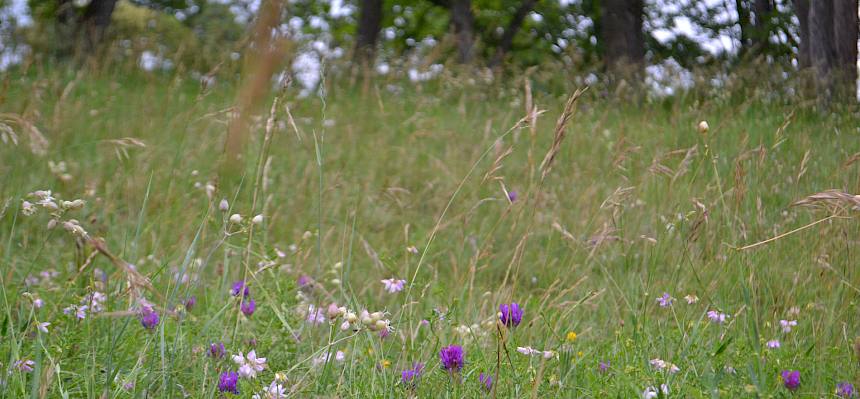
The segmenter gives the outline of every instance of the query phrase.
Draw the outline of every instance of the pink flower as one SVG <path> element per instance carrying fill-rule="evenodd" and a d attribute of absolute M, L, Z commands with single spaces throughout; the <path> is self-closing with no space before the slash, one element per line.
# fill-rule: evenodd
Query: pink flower
<path fill-rule="evenodd" d="M 715 323 L 720 324 L 724 323 L 730 316 L 724 313 L 719 312 L 714 310 L 711 310 L 707 312 L 707 316 L 711 321 Z"/>
<path fill-rule="evenodd" d="M 243 378 L 256 378 L 258 372 L 262 372 L 267 367 L 266 358 L 258 358 L 256 355 L 255 350 L 251 350 L 245 357 L 241 351 L 238 355 L 233 355 L 232 360 L 239 366 L 239 376 Z"/>
<path fill-rule="evenodd" d="M 406 281 L 404 280 L 400 280 L 393 278 L 389 279 L 381 280 L 385 287 L 385 290 L 390 293 L 394 293 L 402 291 L 405 285 Z"/>

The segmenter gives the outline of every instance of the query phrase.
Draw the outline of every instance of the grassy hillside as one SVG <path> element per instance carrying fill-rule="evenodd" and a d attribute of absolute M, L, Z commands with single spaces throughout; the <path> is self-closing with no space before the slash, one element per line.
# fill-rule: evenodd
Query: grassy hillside
<path fill-rule="evenodd" d="M 7 75 L 0 107 L 6 140 L 0 146 L 0 275 L 2 283 L 1 397 L 220 397 L 219 374 L 240 369 L 230 356 L 252 350 L 268 362 L 255 378 L 239 378 L 239 397 L 250 397 L 277 382 L 293 397 L 629 397 L 665 383 L 672 397 L 788 397 L 780 372 L 800 370 L 799 397 L 834 396 L 837 383 L 858 379 L 857 359 L 851 349 L 858 330 L 857 226 L 850 196 L 815 208 L 791 204 L 826 189 L 860 192 L 858 117 L 845 109 L 822 115 L 803 102 L 775 101 L 766 91 L 703 92 L 672 99 L 622 99 L 594 87 L 581 96 L 566 126 L 556 126 L 569 93 L 537 85 L 531 93 L 537 112 L 527 113 L 523 79 L 489 85 L 451 78 L 417 86 L 397 81 L 375 82 L 365 94 L 331 82 L 325 95 L 301 99 L 287 89 L 275 110 L 269 143 L 264 142 L 271 97 L 251 120 L 242 166 L 224 167 L 222 154 L 235 88 L 225 81 L 203 90 L 196 82 L 165 75 L 103 72 L 90 76 L 50 69 Z M 454 343 L 463 347 L 466 363 L 459 372 L 444 372 L 438 352 Z M 499 304 L 512 302 L 525 309 L 517 327 L 498 322 Z M 385 312 L 370 327 L 362 323 L 361 310 Z M 421 376 L 404 383 L 402 371 L 422 362 Z M 381 279 L 405 280 L 402 291 L 389 293 Z M 35 190 L 50 190 L 59 210 L 39 198 Z M 246 280 L 249 296 L 229 292 L 238 280 Z M 210 356 L 210 343 L 224 343 L 227 356 Z M 492 394 L 478 381 L 481 372 L 494 378 Z M 61 200 L 84 200 L 81 208 L 64 210 Z M 345 328 L 341 305 L 359 319 Z M 560 139 L 551 168 L 541 162 Z M 241 312 L 253 299 L 256 309 L 250 317 Z M 798 321 L 787 333 L 779 321 Z M 696 128 L 702 119 L 710 124 L 707 133 Z M 779 238 L 748 249 L 739 248 L 775 237 Z M 46 138 L 40 147 L 34 128 Z"/>

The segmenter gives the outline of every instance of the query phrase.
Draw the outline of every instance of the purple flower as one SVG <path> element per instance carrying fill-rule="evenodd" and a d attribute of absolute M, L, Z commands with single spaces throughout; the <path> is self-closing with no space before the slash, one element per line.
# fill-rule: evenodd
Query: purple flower
<path fill-rule="evenodd" d="M 196 296 L 191 296 L 184 301 L 184 306 L 187 311 L 191 311 L 196 304 L 197 300 Z"/>
<path fill-rule="evenodd" d="M 158 313 L 150 306 L 143 306 L 138 316 L 143 327 L 149 330 L 153 330 L 159 323 L 160 319 Z"/>
<path fill-rule="evenodd" d="M 611 367 L 611 363 L 608 361 L 600 361 L 598 366 L 598 370 L 602 373 L 604 373 L 608 372 L 610 367 Z"/>
<path fill-rule="evenodd" d="M 226 351 L 225 347 L 223 343 L 217 342 L 219 343 L 211 343 L 209 347 L 208 356 L 215 358 L 222 358 L 226 355 Z"/>
<path fill-rule="evenodd" d="M 384 285 L 386 291 L 390 293 L 396 293 L 402 291 L 405 285 L 406 281 L 401 279 L 392 278 L 390 279 L 385 279 L 381 281 Z"/>
<path fill-rule="evenodd" d="M 661 307 L 670 307 L 672 304 L 674 300 L 668 293 L 664 292 L 662 296 L 657 298 L 656 300 Z"/>
<path fill-rule="evenodd" d="M 766 346 L 770 349 L 777 349 L 781 347 L 780 341 L 775 339 L 773 340 L 767 341 Z"/>
<path fill-rule="evenodd" d="M 237 395 L 239 394 L 238 385 L 237 387 L 239 377 L 237 373 L 232 371 L 228 371 L 221 374 L 219 379 L 218 388 L 219 392 L 229 392 Z"/>
<path fill-rule="evenodd" d="M 252 316 L 255 311 L 256 307 L 256 304 L 254 300 L 250 298 L 246 298 L 248 299 L 242 301 L 240 308 L 242 313 L 246 315 L 248 317 Z"/>
<path fill-rule="evenodd" d="M 464 364 L 464 352 L 462 347 L 458 345 L 450 345 L 441 349 L 439 353 L 441 362 L 443 367 L 450 372 L 459 372 L 462 368 Z"/>
<path fill-rule="evenodd" d="M 408 369 L 403 370 L 401 373 L 401 380 L 403 384 L 414 386 L 417 382 L 423 372 L 424 365 L 421 363 L 413 363 L 413 367 Z"/>
<path fill-rule="evenodd" d="M 246 285 L 244 280 L 238 280 L 233 283 L 230 292 L 231 295 L 235 297 L 242 293 L 244 298 L 245 297 L 249 296 L 249 287 Z"/>
<path fill-rule="evenodd" d="M 311 284 L 311 282 L 312 282 L 310 277 L 306 275 L 303 275 L 298 278 L 297 283 L 300 288 L 305 287 Z"/>
<path fill-rule="evenodd" d="M 518 192 L 513 190 L 508 192 L 508 198 L 511 203 L 512 203 L 516 202 L 518 198 Z"/>
<path fill-rule="evenodd" d="M 483 388 L 488 392 L 492 391 L 493 380 L 492 376 L 489 374 L 480 373 L 478 378 L 480 383 L 483 384 Z"/>
<path fill-rule="evenodd" d="M 35 362 L 31 360 L 27 359 L 25 360 L 18 360 L 13 363 L 13 368 L 17 369 L 18 371 L 25 372 L 32 372 L 35 365 Z"/>
<path fill-rule="evenodd" d="M 846 382 L 842 382 L 837 384 L 837 396 L 843 398 L 850 398 L 854 397 L 855 390 L 853 384 Z"/>
<path fill-rule="evenodd" d="M 523 314 L 522 308 L 516 303 L 512 303 L 510 304 L 501 304 L 499 307 L 500 313 L 499 317 L 501 322 L 505 325 L 511 327 L 518 326 L 521 322 Z"/>
<path fill-rule="evenodd" d="M 714 310 L 711 310 L 707 312 L 707 316 L 711 321 L 715 323 L 720 324 L 724 323 L 729 316 L 727 314 L 719 312 Z"/>
<path fill-rule="evenodd" d="M 788 390 L 793 391 L 797 390 L 800 385 L 800 372 L 797 370 L 783 370 L 781 373 L 781 377 L 784 385 Z"/>

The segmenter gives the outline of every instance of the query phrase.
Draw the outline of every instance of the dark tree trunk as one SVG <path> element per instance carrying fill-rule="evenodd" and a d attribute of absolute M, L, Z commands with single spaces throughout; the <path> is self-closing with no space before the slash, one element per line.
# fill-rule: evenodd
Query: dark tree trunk
<path fill-rule="evenodd" d="M 833 22 L 834 14 L 833 1 L 811 0 L 809 14 L 809 37 L 810 63 L 814 76 L 819 97 L 828 101 L 832 92 L 832 79 L 831 75 L 835 59 L 834 35 Z"/>
<path fill-rule="evenodd" d="M 843 94 L 852 96 L 856 94 L 857 68 L 857 62 L 858 54 L 857 50 L 858 34 L 858 0 L 833 0 L 833 7 L 834 21 L 833 25 L 834 33 L 834 50 L 835 55 L 833 67 L 835 91 Z"/>
<path fill-rule="evenodd" d="M 809 15 L 809 0 L 793 0 L 795 12 L 799 22 L 799 34 L 800 38 L 798 46 L 798 65 L 801 70 L 811 67 L 810 48 L 809 42 L 810 40 Z"/>
<path fill-rule="evenodd" d="M 617 73 L 640 72 L 644 65 L 644 43 L 643 22 L 644 4 L 643 0 L 603 0 L 601 4 L 602 10 L 601 31 L 603 42 L 603 49 L 604 63 L 610 71 Z"/>
<path fill-rule="evenodd" d="M 755 54 L 764 54 L 767 50 L 772 27 L 773 5 L 770 0 L 754 0 L 753 7 L 755 25 L 751 37 L 753 50 Z"/>
<path fill-rule="evenodd" d="M 750 34 L 751 36 L 750 13 L 746 3 L 742 0 L 736 0 L 735 5 L 738 18 L 738 24 L 740 32 L 740 51 L 742 55 L 747 52 L 751 45 Z"/>
<path fill-rule="evenodd" d="M 521 28 L 526 17 L 532 10 L 537 3 L 537 0 L 523 0 L 523 3 L 516 10 L 508 26 L 504 32 L 499 45 L 489 65 L 492 68 L 500 65 L 507 53 L 509 53 L 512 47 L 514 38 L 517 33 Z"/>
<path fill-rule="evenodd" d="M 85 49 L 89 53 L 93 53 L 102 42 L 106 31 L 110 24 L 112 15 L 116 5 L 117 0 L 92 0 L 85 10 L 81 19 L 80 28 L 82 30 Z"/>
<path fill-rule="evenodd" d="M 383 4 L 382 0 L 360 0 L 360 7 L 355 50 L 355 59 L 359 65 L 367 66 L 373 62 L 381 25 L 382 17 L 382 8 Z"/>
<path fill-rule="evenodd" d="M 450 12 L 451 22 L 453 26 L 458 55 L 458 62 L 464 64 L 471 63 L 473 58 L 474 36 L 474 17 L 471 0 L 451 0 L 450 5 Z"/>

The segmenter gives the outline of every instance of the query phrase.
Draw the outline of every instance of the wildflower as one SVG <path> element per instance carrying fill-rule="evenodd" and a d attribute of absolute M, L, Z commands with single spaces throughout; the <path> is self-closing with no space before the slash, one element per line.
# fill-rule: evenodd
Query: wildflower
<path fill-rule="evenodd" d="M 262 214 L 259 214 L 253 217 L 251 222 L 255 225 L 259 225 L 263 223 L 264 217 Z"/>
<path fill-rule="evenodd" d="M 346 309 L 343 307 L 338 307 L 336 303 L 331 303 L 328 307 L 326 313 L 329 318 L 333 320 L 339 317 L 345 313 L 346 313 Z"/>
<path fill-rule="evenodd" d="M 419 252 L 419 250 L 414 246 L 410 246 L 406 248 L 407 252 L 414 254 L 412 255 L 417 255 Z"/>
<path fill-rule="evenodd" d="M 245 299 L 247 300 L 243 300 L 240 306 L 240 309 L 243 314 L 248 317 L 252 316 L 255 311 L 256 307 L 255 299 L 249 298 Z"/>
<path fill-rule="evenodd" d="M 150 306 L 143 306 L 138 316 L 140 320 L 142 326 L 148 330 L 153 330 L 159 323 L 159 316 L 157 312 Z"/>
<path fill-rule="evenodd" d="M 220 342 L 216 343 L 211 343 L 209 346 L 208 356 L 214 358 L 223 358 L 226 354 L 226 350 L 224 344 Z"/>
<path fill-rule="evenodd" d="M 781 378 L 785 387 L 786 388 L 791 391 L 794 391 L 798 389 L 800 384 L 800 372 L 797 370 L 783 370 L 781 373 Z"/>
<path fill-rule="evenodd" d="M 784 333 L 788 333 L 792 331 L 792 327 L 798 326 L 797 325 L 797 321 L 795 320 L 780 320 L 780 324 Z"/>
<path fill-rule="evenodd" d="M 545 360 L 546 359 L 552 359 L 557 354 L 553 351 L 543 351 L 542 354 Z M 582 352 L 579 352 L 579 356 L 581 357 L 582 356 Z"/>
<path fill-rule="evenodd" d="M 235 297 L 242 293 L 243 298 L 244 297 L 250 296 L 249 287 L 246 285 L 244 280 L 238 280 L 233 283 L 231 287 L 230 294 Z"/>
<path fill-rule="evenodd" d="M 239 224 L 241 223 L 243 219 L 241 215 L 237 214 L 233 214 L 229 217 L 229 221 L 234 224 Z"/>
<path fill-rule="evenodd" d="M 187 311 L 191 311 L 196 304 L 197 300 L 196 296 L 191 296 L 184 301 L 184 306 Z"/>
<path fill-rule="evenodd" d="M 262 392 L 263 396 L 255 395 L 254 398 L 265 399 L 282 399 L 287 398 L 287 389 L 281 384 L 276 381 L 272 381 L 268 387 L 264 388 Z"/>
<path fill-rule="evenodd" d="M 514 327 L 518 326 L 521 322 L 523 314 L 522 308 L 516 303 L 512 303 L 510 304 L 502 304 L 498 307 L 500 311 L 499 316 L 501 323 L 509 327 Z"/>
<path fill-rule="evenodd" d="M 512 203 L 516 202 L 518 198 L 518 194 L 517 191 L 511 190 L 513 191 L 509 191 L 507 196 L 510 203 Z"/>
<path fill-rule="evenodd" d="M 699 299 L 696 295 L 692 294 L 688 294 L 690 295 L 686 295 L 684 298 L 688 304 L 693 304 L 697 303 Z"/>
<path fill-rule="evenodd" d="M 266 358 L 258 358 L 256 355 L 255 350 L 251 350 L 245 357 L 240 351 L 238 355 L 233 355 L 232 360 L 239 366 L 239 375 L 243 378 L 256 378 L 258 372 L 262 372 L 267 367 Z"/>
<path fill-rule="evenodd" d="M 229 209 L 229 203 L 227 199 L 221 199 L 220 203 L 219 204 L 219 210 L 223 212 L 227 212 Z"/>
<path fill-rule="evenodd" d="M 37 322 L 37 328 L 40 332 L 44 333 L 48 333 L 48 328 L 46 328 L 52 324 L 48 322 Z"/>
<path fill-rule="evenodd" d="M 459 372 L 462 368 L 464 364 L 464 352 L 461 346 L 457 345 L 451 345 L 441 349 L 439 353 L 441 362 L 444 368 L 450 372 Z"/>
<path fill-rule="evenodd" d="M 668 370 L 668 372 L 673 374 L 681 370 L 676 364 L 670 363 L 658 358 L 656 358 L 649 361 L 652 367 L 658 370 Z"/>
<path fill-rule="evenodd" d="M 424 365 L 421 363 L 413 363 L 412 368 L 405 369 L 401 373 L 401 382 L 406 385 L 414 386 L 417 382 L 423 372 Z"/>
<path fill-rule="evenodd" d="M 697 128 L 700 134 L 707 134 L 709 130 L 709 125 L 707 121 L 703 120 L 698 123 Z"/>
<path fill-rule="evenodd" d="M 711 321 L 715 323 L 720 324 L 724 323 L 730 316 L 724 313 L 713 310 L 711 310 L 707 312 L 707 316 Z"/>
<path fill-rule="evenodd" d="M 837 384 L 836 395 L 841 398 L 850 398 L 854 397 L 855 391 L 853 384 L 846 382 L 842 382 Z"/>
<path fill-rule="evenodd" d="M 658 297 L 656 300 L 661 307 L 670 307 L 672 304 L 674 300 L 668 293 L 664 292 L 662 296 Z"/>
<path fill-rule="evenodd" d="M 232 371 L 228 371 L 221 374 L 219 379 L 218 388 L 219 392 L 229 392 L 237 395 L 239 394 L 238 385 L 237 387 L 239 377 L 237 373 Z"/>
<path fill-rule="evenodd" d="M 33 304 L 36 309 L 39 309 L 43 307 L 44 305 L 44 301 L 40 298 L 36 298 L 33 300 Z"/>
<path fill-rule="evenodd" d="M 84 305 L 80 306 L 76 305 L 71 305 L 63 309 L 63 313 L 67 315 L 74 315 L 77 319 L 82 320 L 86 318 L 86 312 L 89 306 Z"/>
<path fill-rule="evenodd" d="M 32 372 L 35 365 L 35 362 L 31 360 L 18 360 L 13 363 L 13 368 L 17 369 L 18 371 L 25 372 Z"/>
<path fill-rule="evenodd" d="M 661 391 L 664 396 L 667 396 L 669 393 L 669 389 L 667 384 L 661 384 L 659 393 L 655 387 L 648 387 L 644 390 L 642 395 L 643 399 L 653 399 L 658 398 Z"/>
<path fill-rule="evenodd" d="M 598 371 L 602 373 L 604 373 L 608 372 L 612 364 L 608 361 L 600 361 L 598 365 Z"/>
<path fill-rule="evenodd" d="M 326 318 L 324 314 L 322 309 L 319 308 L 312 304 L 307 306 L 307 312 L 306 321 L 311 324 L 318 325 L 325 322 Z"/>
<path fill-rule="evenodd" d="M 21 205 L 21 210 L 23 215 L 26 216 L 30 216 L 34 214 L 37 210 L 37 209 L 31 202 L 24 200 Z"/>
<path fill-rule="evenodd" d="M 766 346 L 771 349 L 777 349 L 781 347 L 780 341 L 775 339 L 773 340 L 767 341 Z"/>
<path fill-rule="evenodd" d="M 301 288 L 301 287 L 305 287 L 311 284 L 312 282 L 310 277 L 305 275 L 303 275 L 299 277 L 297 281 L 297 285 Z"/>
<path fill-rule="evenodd" d="M 577 334 L 575 332 L 571 331 L 567 333 L 566 337 L 566 341 L 570 343 L 570 342 L 574 342 L 577 338 Z"/>
<path fill-rule="evenodd" d="M 385 279 L 380 281 L 385 285 L 385 290 L 390 293 L 396 293 L 402 291 L 405 285 L 406 281 L 404 280 L 400 280 L 393 278 L 389 279 Z"/>
<path fill-rule="evenodd" d="M 492 390 L 493 380 L 492 375 L 488 374 L 480 373 L 478 379 L 479 381 L 483 386 L 486 392 L 490 392 Z"/>
<path fill-rule="evenodd" d="M 530 347 L 517 347 L 517 352 L 528 356 L 540 353 L 542 352 L 538 350 Z"/>

